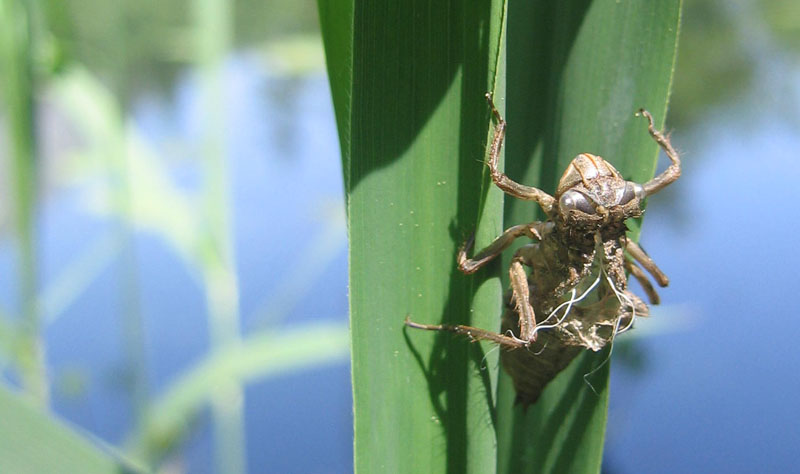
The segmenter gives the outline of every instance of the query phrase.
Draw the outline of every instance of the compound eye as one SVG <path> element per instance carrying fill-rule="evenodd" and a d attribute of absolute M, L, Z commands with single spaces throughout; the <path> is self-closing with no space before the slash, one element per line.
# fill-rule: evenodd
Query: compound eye
<path fill-rule="evenodd" d="M 559 198 L 559 207 L 564 214 L 571 210 L 577 210 L 583 213 L 592 215 L 596 213 L 596 209 L 585 195 L 576 191 L 567 191 Z"/>
<path fill-rule="evenodd" d="M 642 185 L 632 182 L 627 182 L 618 202 L 619 205 L 624 205 L 628 203 L 635 198 L 641 202 L 645 197 L 645 191 Z"/>

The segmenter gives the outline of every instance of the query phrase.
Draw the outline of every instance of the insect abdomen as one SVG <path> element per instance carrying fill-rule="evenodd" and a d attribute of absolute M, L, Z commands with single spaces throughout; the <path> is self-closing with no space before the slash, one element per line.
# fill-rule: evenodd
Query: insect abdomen
<path fill-rule="evenodd" d="M 586 348 L 580 346 L 566 345 L 549 331 L 542 331 L 538 333 L 537 343 L 528 348 L 522 348 L 511 350 L 506 350 L 501 353 L 501 361 L 505 370 L 511 376 L 517 395 L 517 402 L 526 407 L 536 402 L 547 384 L 560 372 L 567 367 L 572 360 Z M 516 333 L 517 329 L 513 328 L 514 320 L 518 318 L 513 310 L 507 310 L 504 316 L 503 333 L 510 329 Z"/>

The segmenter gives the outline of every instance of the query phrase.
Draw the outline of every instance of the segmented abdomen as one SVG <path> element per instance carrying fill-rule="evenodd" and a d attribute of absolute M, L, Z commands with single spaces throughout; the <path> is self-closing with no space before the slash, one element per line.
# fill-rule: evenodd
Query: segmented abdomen
<path fill-rule="evenodd" d="M 501 351 L 501 362 L 505 370 L 512 378 L 517 395 L 516 401 L 526 407 L 536 402 L 547 384 L 560 372 L 567 367 L 572 360 L 586 348 L 580 346 L 566 345 L 551 331 L 539 331 L 537 341 L 528 348 L 523 348 Z M 503 318 L 503 334 L 510 330 L 518 335 L 518 314 L 512 309 L 506 309 Z"/>

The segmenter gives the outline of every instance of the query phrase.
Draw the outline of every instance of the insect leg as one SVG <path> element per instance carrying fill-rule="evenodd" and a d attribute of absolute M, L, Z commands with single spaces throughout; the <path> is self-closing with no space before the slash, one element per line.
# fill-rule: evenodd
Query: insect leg
<path fill-rule="evenodd" d="M 520 348 L 528 345 L 525 341 L 512 337 L 473 327 L 461 325 L 434 325 L 422 324 L 414 322 L 407 316 L 405 320 L 405 325 L 412 328 L 436 331 L 445 331 L 467 336 L 474 340 L 487 340 L 498 344 L 507 348 Z"/>
<path fill-rule="evenodd" d="M 666 287 L 669 283 L 669 279 L 658 267 L 655 263 L 644 251 L 638 244 L 630 239 L 627 239 L 627 252 L 649 272 L 655 279 L 659 286 Z"/>
<path fill-rule="evenodd" d="M 532 239 L 541 240 L 541 236 L 544 231 L 545 223 L 537 222 L 514 226 L 506 230 L 489 245 L 472 258 L 468 258 L 467 255 L 472 248 L 474 241 L 474 234 L 463 244 L 458 253 L 457 260 L 459 270 L 466 274 L 471 274 L 499 255 L 517 238 L 523 236 L 527 236 Z"/>
<path fill-rule="evenodd" d="M 658 294 L 645 273 L 635 262 L 626 257 L 624 261 L 624 266 L 638 281 L 645 291 L 651 304 L 657 305 L 661 302 Z"/>
<path fill-rule="evenodd" d="M 509 271 L 510 277 L 510 282 L 517 313 L 519 317 L 520 338 L 524 341 L 534 341 L 536 337 L 536 322 L 534 310 L 530 302 L 530 291 L 527 276 L 523 266 L 525 259 L 524 254 L 527 246 L 519 249 L 515 254 L 512 260 Z"/>
<path fill-rule="evenodd" d="M 654 194 L 679 178 L 681 174 L 681 162 L 678 154 L 671 144 L 669 138 L 655 129 L 652 115 L 646 109 L 640 109 L 639 113 L 647 118 L 648 122 L 648 131 L 653 138 L 665 152 L 671 161 L 670 165 L 666 170 L 643 185 L 645 191 L 648 196 Z"/>
<path fill-rule="evenodd" d="M 494 130 L 494 134 L 490 150 L 490 155 L 488 164 L 493 182 L 506 193 L 519 199 L 536 201 L 548 216 L 553 217 L 555 205 L 555 199 L 551 196 L 538 188 L 526 186 L 518 183 L 512 180 L 497 168 L 497 164 L 505 133 L 506 123 L 493 103 L 492 94 L 487 92 L 486 98 L 497 123 Z"/>

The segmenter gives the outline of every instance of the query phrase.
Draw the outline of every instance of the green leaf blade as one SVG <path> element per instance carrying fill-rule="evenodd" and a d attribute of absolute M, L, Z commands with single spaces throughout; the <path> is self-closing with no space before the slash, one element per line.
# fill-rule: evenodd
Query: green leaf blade
<path fill-rule="evenodd" d="M 499 216 L 502 196 L 490 182 L 483 166 L 474 166 L 485 150 L 489 125 L 487 106 L 473 98 L 494 89 L 501 110 L 508 103 L 508 174 L 519 181 L 552 192 L 561 172 L 577 153 L 588 152 L 604 156 L 628 178 L 645 182 L 655 171 L 657 148 L 646 132 L 646 123 L 632 114 L 644 106 L 663 124 L 677 38 L 680 2 L 583 0 L 562 2 L 518 2 L 509 10 L 508 101 L 503 101 L 503 50 L 499 47 L 505 7 L 417 1 L 400 6 L 390 3 L 352 2 L 351 19 L 336 19 L 344 34 L 336 39 L 326 34 L 326 50 L 342 144 L 349 213 L 351 318 L 356 470 L 367 472 L 595 472 L 600 470 L 608 399 L 608 364 L 600 365 L 606 354 L 584 354 L 550 385 L 536 405 L 525 413 L 513 404 L 513 390 L 504 376 L 496 383 L 497 353 L 489 346 L 468 343 L 448 334 L 431 334 L 402 328 L 399 315 L 409 314 L 417 322 L 499 327 L 502 291 L 497 276 L 505 267 L 494 263 L 468 279 L 452 268 L 457 246 L 477 224 L 476 248 L 486 244 L 507 226 L 535 219 L 538 211 L 527 203 L 507 202 L 505 226 Z M 335 12 L 319 0 L 324 33 Z M 333 57 L 346 63 L 330 64 Z"/>
<path fill-rule="evenodd" d="M 498 266 L 475 278 L 462 276 L 455 268 L 457 245 L 477 227 L 478 246 L 486 243 L 501 230 L 502 195 L 491 186 L 482 163 L 491 123 L 483 94 L 495 88 L 504 4 L 497 1 L 464 5 L 460 2 L 416 1 L 402 4 L 391 2 L 353 2 L 351 83 L 341 84 L 341 65 L 331 64 L 342 53 L 331 54 L 331 47 L 347 45 L 346 33 L 338 39 L 325 35 L 328 64 L 343 150 L 347 189 L 350 247 L 350 289 L 353 381 L 355 413 L 355 468 L 361 472 L 486 472 L 494 469 L 493 390 L 497 369 L 496 352 L 483 361 L 485 353 L 492 349 L 447 335 L 407 329 L 402 323 L 407 314 L 418 322 L 486 325 L 500 314 L 501 285 L 497 276 Z M 336 31 L 332 24 L 348 24 L 320 1 L 323 32 Z M 352 107 L 343 115 L 342 104 Z"/>
<path fill-rule="evenodd" d="M 508 118 L 507 173 L 515 180 L 553 192 L 560 175 L 574 156 L 585 151 L 604 157 L 628 179 L 643 182 L 653 176 L 657 159 L 657 147 L 647 132 L 645 119 L 633 116 L 639 108 L 645 107 L 655 116 L 657 125 L 663 124 L 674 64 L 681 4 L 679 0 L 663 2 L 598 0 L 574 0 L 565 2 L 522 2 L 510 4 L 509 13 L 508 42 Z M 608 401 L 608 351 L 597 354 L 585 352 L 549 385 L 538 402 L 525 413 L 520 407 L 513 407 L 513 387 L 501 376 L 498 398 L 498 471 L 504 473 L 599 472 L 601 467 Z M 542 217 L 539 210 L 523 202 L 507 199 L 506 226 Z M 638 234 L 638 223 L 631 223 L 634 235 Z"/>

